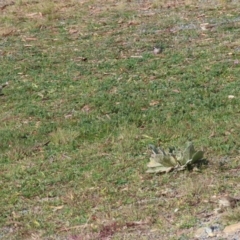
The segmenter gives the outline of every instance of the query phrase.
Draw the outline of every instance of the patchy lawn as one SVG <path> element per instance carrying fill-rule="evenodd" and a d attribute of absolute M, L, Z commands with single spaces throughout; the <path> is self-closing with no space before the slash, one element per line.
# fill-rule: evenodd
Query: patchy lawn
<path fill-rule="evenodd" d="M 240 177 L 238 173 L 240 142 L 239 132 L 240 102 L 239 93 L 240 87 L 240 21 L 238 1 L 155 1 L 73 0 L 39 1 L 17 0 L 4 2 L 0 0 L 0 86 L 8 82 L 0 97 L 0 162 L 1 166 L 0 189 L 0 239 L 181 239 L 193 239 L 194 232 L 209 218 L 218 205 L 217 198 L 226 194 L 237 197 Z M 204 151 L 208 164 L 197 171 L 188 171 L 158 175 L 146 173 L 150 153 L 147 145 L 152 144 L 164 147 L 181 145 L 192 139 L 196 148 Z M 219 220 L 223 226 L 239 221 L 240 209 L 236 208 L 225 212 Z"/>

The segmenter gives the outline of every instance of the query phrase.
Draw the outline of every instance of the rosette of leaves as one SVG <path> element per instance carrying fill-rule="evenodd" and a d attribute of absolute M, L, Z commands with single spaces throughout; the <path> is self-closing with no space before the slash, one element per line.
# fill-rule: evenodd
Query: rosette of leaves
<path fill-rule="evenodd" d="M 194 147 L 192 142 L 187 142 L 185 147 L 182 149 L 170 148 L 167 150 L 161 149 L 159 146 L 158 148 L 152 145 L 149 146 L 152 151 L 151 158 L 150 156 L 150 161 L 147 166 L 148 168 L 147 172 L 150 173 L 167 173 L 174 170 L 178 171 L 185 170 L 185 169 L 194 165 L 200 162 L 203 158 L 204 152 L 202 151 L 195 151 Z"/>

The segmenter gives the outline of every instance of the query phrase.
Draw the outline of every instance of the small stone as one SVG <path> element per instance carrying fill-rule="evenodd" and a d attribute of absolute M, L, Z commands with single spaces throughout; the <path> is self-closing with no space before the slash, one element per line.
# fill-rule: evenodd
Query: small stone
<path fill-rule="evenodd" d="M 154 54 L 158 54 L 162 52 L 162 49 L 159 47 L 154 47 L 154 51 L 153 49 Z"/>
<path fill-rule="evenodd" d="M 195 231 L 194 237 L 198 239 L 199 238 L 204 238 L 208 236 L 207 231 L 206 233 L 206 228 L 204 227 L 200 227 L 202 228 L 197 229 L 196 233 Z"/>
<path fill-rule="evenodd" d="M 194 237 L 198 239 L 206 238 L 211 237 L 216 237 L 219 232 L 221 232 L 221 230 L 219 226 L 212 226 L 208 227 L 202 227 L 198 229 L 197 230 L 195 233 Z"/>
<path fill-rule="evenodd" d="M 179 209 L 177 207 L 174 211 L 175 213 L 179 211 Z"/>
<path fill-rule="evenodd" d="M 230 234 L 235 233 L 239 231 L 240 233 L 240 222 L 238 222 L 238 223 L 230 225 L 224 228 L 223 232 L 226 234 Z"/>
<path fill-rule="evenodd" d="M 213 237 L 216 235 L 213 233 L 213 229 L 209 227 L 206 227 L 205 230 L 206 234 L 207 232 L 208 237 Z"/>
<path fill-rule="evenodd" d="M 234 208 L 236 207 L 238 202 L 240 202 L 240 199 L 238 198 L 234 198 L 229 196 L 225 196 L 220 199 L 219 200 L 219 207 L 223 209 L 226 208 Z"/>
<path fill-rule="evenodd" d="M 2 90 L 4 88 L 10 84 L 8 82 L 4 83 L 6 84 L 0 85 L 0 95 L 3 95 Z"/>
<path fill-rule="evenodd" d="M 229 199 L 225 198 L 223 198 L 219 200 L 219 207 L 222 208 L 227 208 L 231 207 L 231 201 L 230 203 Z"/>

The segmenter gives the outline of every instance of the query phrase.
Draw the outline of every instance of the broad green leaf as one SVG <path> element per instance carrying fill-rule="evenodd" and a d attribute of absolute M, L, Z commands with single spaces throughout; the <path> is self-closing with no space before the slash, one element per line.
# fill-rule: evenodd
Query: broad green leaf
<path fill-rule="evenodd" d="M 175 155 L 178 162 L 179 163 L 184 164 L 183 161 L 183 153 L 181 151 L 177 150 L 174 151 L 174 155 Z"/>
<path fill-rule="evenodd" d="M 177 163 L 175 161 L 171 155 L 168 155 L 164 156 L 164 157 L 161 162 L 162 164 L 163 165 L 167 167 L 175 167 Z"/>
<path fill-rule="evenodd" d="M 160 166 L 162 167 L 150 168 L 149 169 L 148 168 L 147 173 L 167 173 L 173 170 L 173 167 L 168 167 Z"/>
<path fill-rule="evenodd" d="M 173 167 L 174 166 L 175 166 L 179 164 L 176 157 L 171 155 L 170 154 L 169 160 Z"/>
<path fill-rule="evenodd" d="M 194 153 L 195 152 L 194 147 L 192 143 L 193 142 L 187 142 L 186 146 L 187 145 L 183 152 L 183 161 L 185 161 L 185 162 L 190 159 L 192 159 L 192 157 Z"/>
<path fill-rule="evenodd" d="M 153 152 L 153 153 L 158 154 L 159 153 L 158 148 L 157 149 L 154 145 L 150 144 L 149 147 Z"/>
<path fill-rule="evenodd" d="M 156 161 L 154 158 L 150 158 L 150 162 L 148 163 L 147 167 L 152 168 L 161 166 L 163 165 L 157 162 Z"/>
<path fill-rule="evenodd" d="M 192 158 L 192 162 L 193 164 L 197 162 L 203 158 L 204 152 L 203 151 L 199 151 L 195 153 Z"/>

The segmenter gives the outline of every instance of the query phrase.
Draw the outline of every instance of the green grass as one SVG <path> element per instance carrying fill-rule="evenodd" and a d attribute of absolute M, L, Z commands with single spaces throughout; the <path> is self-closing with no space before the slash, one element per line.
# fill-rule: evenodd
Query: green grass
<path fill-rule="evenodd" d="M 120 239 L 128 233 L 131 223 L 142 221 L 146 224 L 132 226 L 133 240 L 138 235 L 133 230 L 142 226 L 146 233 L 173 239 L 178 239 L 178 229 L 185 230 L 190 237 L 201 218 L 198 214 L 206 208 L 210 213 L 217 205 L 208 201 L 212 196 L 227 193 L 235 195 L 240 176 L 228 174 L 230 170 L 238 166 L 240 141 L 239 134 L 240 101 L 239 94 L 239 21 L 238 6 L 234 3 L 214 5 L 188 1 L 184 4 L 175 5 L 170 1 L 149 3 L 108 1 L 104 4 L 99 1 L 57 1 L 53 3 L 23 0 L 0 10 L 0 37 L 0 85 L 8 81 L 10 85 L 3 89 L 4 96 L 0 96 L 0 162 L 1 166 L 0 209 L 0 239 L 54 239 L 58 236 L 77 236 L 87 239 L 88 234 L 94 238 L 101 238 L 113 231 L 113 238 Z M 209 165 L 199 173 L 193 172 L 164 175 L 149 175 L 145 173 L 150 153 L 147 148 L 149 143 L 165 146 L 181 145 L 190 138 L 198 149 L 204 149 Z M 219 168 L 219 159 L 227 155 L 232 159 L 224 168 Z M 207 22 L 216 26 L 208 30 L 201 30 L 200 24 Z M 156 55 L 152 54 L 155 45 L 163 47 L 163 53 Z M 236 219 L 234 213 L 229 213 L 229 219 Z M 232 100 L 229 95 L 235 96 Z"/>

